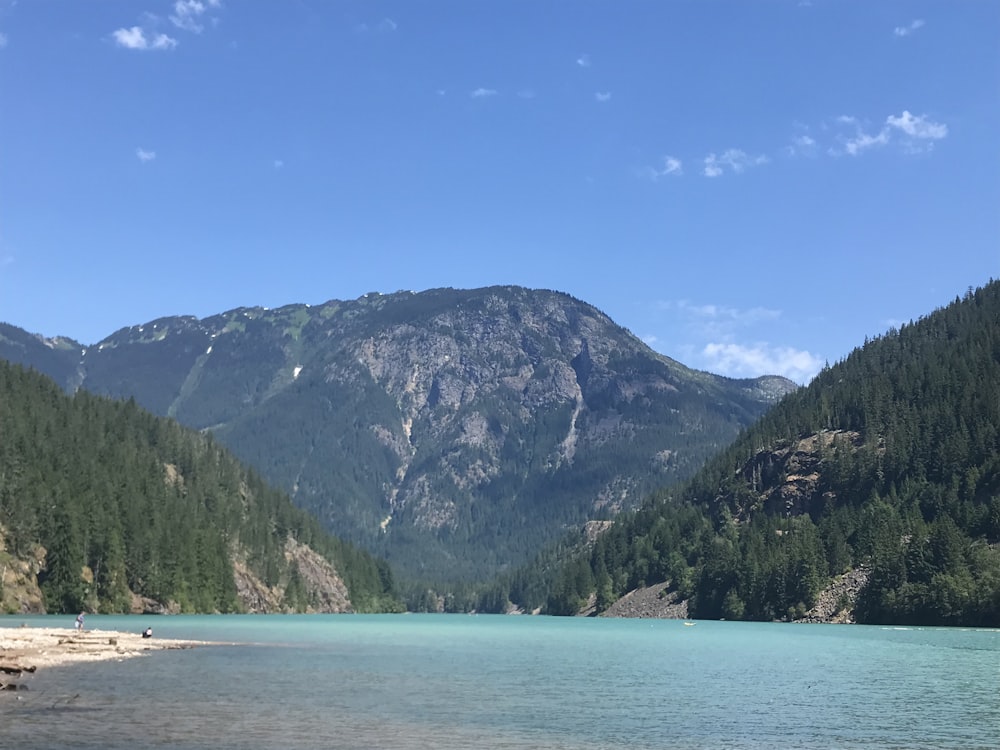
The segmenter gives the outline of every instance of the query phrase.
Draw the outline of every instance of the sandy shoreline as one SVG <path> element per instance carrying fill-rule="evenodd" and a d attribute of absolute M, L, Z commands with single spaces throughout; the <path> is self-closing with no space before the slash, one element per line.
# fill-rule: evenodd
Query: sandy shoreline
<path fill-rule="evenodd" d="M 68 665 L 77 663 L 130 658 L 153 651 L 175 649 L 185 649 L 207 644 L 206 642 L 157 638 L 142 638 L 141 634 L 106 630 L 93 630 L 77 631 L 71 628 L 0 627 L 0 683 L 8 682 L 14 673 L 9 670 L 33 671 L 37 668 Z"/>

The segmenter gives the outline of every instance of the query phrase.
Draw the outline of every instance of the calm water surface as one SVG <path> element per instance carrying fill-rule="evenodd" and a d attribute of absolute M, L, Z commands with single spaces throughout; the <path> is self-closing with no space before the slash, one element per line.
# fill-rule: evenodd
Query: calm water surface
<path fill-rule="evenodd" d="M 239 643 L 154 653 L 132 660 L 42 670 L 29 680 L 30 690 L 0 695 L 0 748 L 430 748 L 661 749 L 854 748 L 943 750 L 1000 748 L 1000 631 L 708 622 L 685 627 L 681 621 L 442 615 L 255 616 L 87 617 L 88 628 L 139 631 L 151 624 L 157 636 Z M 72 627 L 72 617 L 0 617 L 0 626 Z"/>

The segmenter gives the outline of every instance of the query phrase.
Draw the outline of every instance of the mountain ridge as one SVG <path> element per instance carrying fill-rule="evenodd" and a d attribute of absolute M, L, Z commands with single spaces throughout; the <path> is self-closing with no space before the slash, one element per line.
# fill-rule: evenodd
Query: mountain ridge
<path fill-rule="evenodd" d="M 561 292 L 500 285 L 473 290 L 437 289 L 421 292 L 371 293 L 353 300 L 274 308 L 242 307 L 201 319 L 190 316 L 167 317 L 120 329 L 92 346 L 75 349 L 72 340 L 56 345 L 0 331 L 0 356 L 45 368 L 68 390 L 81 387 L 116 398 L 134 398 L 145 407 L 197 429 L 208 430 L 338 533 L 403 566 L 412 577 L 468 579 L 524 561 L 530 550 L 574 524 L 637 505 L 643 494 L 687 475 L 796 385 L 777 376 L 737 380 L 695 370 L 653 350 L 596 308 Z"/>

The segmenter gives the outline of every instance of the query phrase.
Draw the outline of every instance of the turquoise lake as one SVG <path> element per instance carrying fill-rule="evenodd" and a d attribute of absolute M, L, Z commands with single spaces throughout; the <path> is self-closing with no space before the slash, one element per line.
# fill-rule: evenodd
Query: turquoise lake
<path fill-rule="evenodd" d="M 238 643 L 159 652 L 128 660 L 41 670 L 27 681 L 30 690 L 0 695 L 0 746 L 7 748 L 439 748 L 650 749 L 864 748 L 993 749 L 1000 747 L 1000 631 L 823 625 L 673 621 L 448 615 L 361 615 L 115 617 L 90 615 L 87 629 L 140 631 L 149 624 L 157 636 Z M 0 627 L 27 625 L 71 628 L 73 617 L 0 617 Z"/>

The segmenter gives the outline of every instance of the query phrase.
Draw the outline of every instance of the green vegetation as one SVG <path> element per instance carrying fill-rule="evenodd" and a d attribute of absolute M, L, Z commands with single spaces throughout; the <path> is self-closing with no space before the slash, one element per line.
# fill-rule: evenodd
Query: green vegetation
<path fill-rule="evenodd" d="M 286 540 L 290 537 L 324 555 L 344 579 L 355 611 L 378 611 L 398 607 L 388 565 L 324 532 L 317 521 L 292 505 L 286 495 L 268 487 L 255 473 L 246 470 L 211 438 L 139 409 L 135 401 L 110 401 L 81 391 L 69 398 L 48 378 L 0 361 L 0 524 L 7 553 L 21 559 L 35 554 L 38 545 L 44 548 L 46 565 L 39 578 L 48 612 L 72 612 L 83 608 L 104 612 L 129 612 L 133 594 L 164 603 L 172 602 L 185 612 L 234 612 L 242 609 L 234 578 L 234 560 L 243 564 L 267 586 L 285 587 L 286 608 L 299 611 L 311 603 L 296 568 L 285 559 Z"/>
<path fill-rule="evenodd" d="M 811 385 L 788 396 L 674 494 L 660 493 L 635 513 L 624 515 L 589 548 L 559 567 L 541 562 L 499 582 L 491 600 L 530 608 L 544 604 L 551 614 L 573 614 L 595 593 L 599 611 L 632 588 L 668 580 L 688 600 L 694 617 L 763 620 L 800 618 L 814 603 L 818 592 L 833 577 L 855 567 L 871 572 L 853 611 L 858 621 L 871 623 L 1000 626 L 1000 282 L 993 282 L 931 315 L 866 343 L 842 362 L 821 372 Z M 518 577 L 535 582 L 530 595 L 512 585 Z M 811 479 L 789 469 L 806 465 Z"/>

